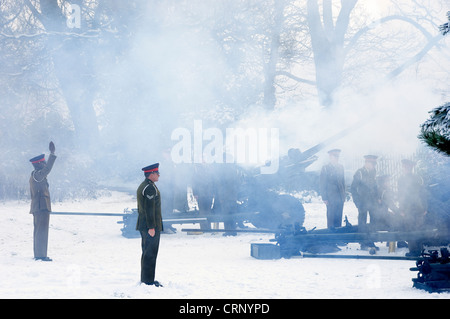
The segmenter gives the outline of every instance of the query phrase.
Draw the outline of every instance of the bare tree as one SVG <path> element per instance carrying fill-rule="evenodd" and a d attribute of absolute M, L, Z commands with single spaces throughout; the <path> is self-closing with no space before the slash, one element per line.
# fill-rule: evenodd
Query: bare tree
<path fill-rule="evenodd" d="M 55 74 L 57 78 L 66 103 L 70 111 L 71 117 L 77 138 L 77 146 L 82 147 L 89 151 L 91 143 L 97 140 L 98 136 L 98 128 L 92 102 L 96 87 L 92 68 L 92 58 L 86 50 L 86 44 L 89 40 L 82 36 L 78 36 L 83 30 L 75 28 L 69 28 L 67 24 L 67 18 L 63 11 L 63 3 L 56 0 L 38 1 L 25 0 L 25 4 L 42 27 L 42 32 L 46 32 L 46 46 L 52 60 Z M 90 42 L 91 46 L 95 45 L 95 42 Z M 81 15 L 77 18 L 82 19 Z"/>
<path fill-rule="evenodd" d="M 349 81 L 349 74 L 358 75 L 354 78 L 359 80 L 367 69 L 367 65 L 372 65 L 378 67 L 382 65 L 386 72 L 384 76 L 386 81 L 397 77 L 410 67 L 423 59 L 431 49 L 438 46 L 443 36 L 432 31 L 428 31 L 427 24 L 433 26 L 432 22 L 437 10 L 433 11 L 430 4 L 422 4 L 427 0 L 408 2 L 407 6 L 410 10 L 405 9 L 396 1 L 392 1 L 397 13 L 390 14 L 371 22 L 366 22 L 358 0 L 345 0 L 339 1 L 327 0 L 321 0 L 321 7 L 318 0 L 306 0 L 306 19 L 309 29 L 309 35 L 311 39 L 311 49 L 314 57 L 315 75 L 315 81 L 306 79 L 297 73 L 279 72 L 279 76 L 287 76 L 294 81 L 317 87 L 319 100 L 322 105 L 329 106 L 333 103 L 336 90 L 342 87 L 344 83 L 355 85 Z M 411 32 L 406 34 L 401 31 L 397 31 L 396 27 L 388 29 L 389 25 L 394 22 L 401 23 L 409 28 Z M 389 63 L 389 59 L 395 60 L 388 55 L 402 58 L 402 62 Z M 416 40 L 418 35 L 422 36 L 421 41 Z M 411 57 L 409 51 L 416 51 Z M 414 33 L 411 39 L 407 34 Z M 339 14 L 334 14 L 337 8 Z M 404 52 L 400 53 L 403 48 Z"/>
<path fill-rule="evenodd" d="M 312 49 L 314 53 L 314 60 L 316 72 L 316 83 L 320 101 L 324 105 L 328 106 L 332 104 L 334 91 L 339 87 L 342 81 L 343 70 L 345 59 L 345 37 L 349 27 L 350 21 L 350 15 L 358 0 L 349 0 L 341 2 L 341 9 L 335 24 L 333 23 L 332 0 L 323 0 L 323 23 L 320 16 L 318 2 L 317 0 L 307 0 L 307 19 L 312 41 Z"/>

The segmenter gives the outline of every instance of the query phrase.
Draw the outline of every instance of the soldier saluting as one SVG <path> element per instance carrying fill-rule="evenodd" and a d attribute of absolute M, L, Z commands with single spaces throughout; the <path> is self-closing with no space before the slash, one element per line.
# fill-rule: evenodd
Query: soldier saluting
<path fill-rule="evenodd" d="M 159 247 L 160 238 L 160 234 L 163 230 L 161 210 L 161 200 L 160 193 L 155 184 L 159 179 L 159 163 L 157 163 L 143 168 L 145 179 L 140 185 L 137 190 L 137 197 L 138 217 L 136 229 L 140 231 L 142 240 L 141 275 L 141 282 L 148 285 L 154 285 L 158 287 L 162 286 L 159 282 L 154 280 L 155 276 L 156 261 Z"/>
<path fill-rule="evenodd" d="M 33 240 L 34 256 L 35 260 L 52 261 L 47 255 L 49 224 L 49 218 L 51 210 L 51 205 L 48 180 L 47 182 L 47 177 L 51 170 L 56 159 L 55 153 L 55 146 L 53 142 L 49 142 L 50 155 L 47 163 L 45 160 L 45 154 L 42 154 L 31 159 L 30 160 L 34 168 L 29 181 L 30 185 L 31 203 L 31 207 L 30 212 L 33 216 L 34 225 Z"/>

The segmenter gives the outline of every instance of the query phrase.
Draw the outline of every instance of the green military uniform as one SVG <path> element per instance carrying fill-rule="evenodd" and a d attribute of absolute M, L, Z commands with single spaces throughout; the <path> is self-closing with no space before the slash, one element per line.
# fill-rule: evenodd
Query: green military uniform
<path fill-rule="evenodd" d="M 147 179 L 142 182 L 138 188 L 137 193 L 137 202 L 139 215 L 136 227 L 136 230 L 143 231 L 147 231 L 150 229 L 154 229 L 158 231 L 163 231 L 161 208 L 161 202 L 160 193 L 154 182 Z"/>
<path fill-rule="evenodd" d="M 367 215 L 370 214 L 370 218 L 373 219 L 375 214 L 377 194 L 376 170 L 369 170 L 364 167 L 359 169 L 358 169 L 354 175 L 353 180 L 351 187 L 351 191 L 354 203 L 358 209 L 358 227 L 360 227 L 360 231 L 363 231 L 367 229 Z"/>
<path fill-rule="evenodd" d="M 415 231 L 420 230 L 424 227 L 425 217 L 427 210 L 427 197 L 423 179 L 418 175 L 413 173 L 413 167 L 415 166 L 415 162 L 408 160 L 402 160 L 402 166 L 408 168 L 398 179 L 398 199 L 400 212 L 404 215 L 402 228 L 406 231 Z M 408 247 L 410 251 L 408 255 L 415 256 L 420 255 L 422 248 L 422 242 L 418 240 L 408 240 Z"/>
<path fill-rule="evenodd" d="M 51 204 L 48 180 L 47 182 L 47 177 L 51 170 L 56 159 L 55 154 L 50 154 L 47 164 L 43 156 L 37 157 L 30 160 L 35 165 L 35 169 L 32 173 L 29 181 L 30 185 L 31 201 L 31 206 L 30 213 L 33 214 L 34 227 L 33 238 L 34 259 L 50 260 L 47 256 L 49 225 L 49 218 L 51 210 Z"/>
<path fill-rule="evenodd" d="M 374 218 L 373 222 L 376 230 L 384 230 L 397 231 L 399 226 L 399 209 L 396 204 L 395 199 L 394 193 L 390 186 L 390 175 L 383 175 L 378 177 L 377 178 L 377 197 L 376 214 L 370 218 Z"/>
<path fill-rule="evenodd" d="M 365 166 L 359 169 L 355 172 L 351 186 L 351 191 L 354 203 L 358 209 L 358 232 L 365 232 L 369 230 L 367 219 L 369 213 L 371 222 L 376 221 L 377 197 L 376 169 L 375 168 L 377 156 L 371 155 L 367 155 L 363 157 L 366 159 L 366 162 L 373 162 L 373 170 Z M 370 242 L 361 242 L 361 248 L 365 249 L 369 247 L 375 247 L 374 243 Z"/>
<path fill-rule="evenodd" d="M 344 167 L 336 161 L 337 162 L 331 162 L 323 166 L 320 175 L 320 191 L 322 200 L 326 202 L 327 212 L 327 227 L 329 228 L 342 227 L 342 221 L 343 209 L 346 196 L 345 186 Z M 330 155 L 338 157 L 340 153 L 339 149 L 334 149 L 328 152 Z"/>
<path fill-rule="evenodd" d="M 225 236 L 231 235 L 235 236 L 237 233 L 234 231 L 238 225 L 234 215 L 237 211 L 238 187 L 236 184 L 239 180 L 237 168 L 234 164 L 217 164 L 214 171 L 214 175 L 216 178 L 214 182 L 214 186 L 216 195 L 214 201 L 214 207 L 224 216 L 224 228 L 231 230 L 223 234 Z"/>
<path fill-rule="evenodd" d="M 140 185 L 137 190 L 137 195 L 138 217 L 136 229 L 140 231 L 142 240 L 141 275 L 141 282 L 147 284 L 154 284 L 156 262 L 159 246 L 160 234 L 163 229 L 161 210 L 161 200 L 160 193 L 154 182 L 146 178 Z M 153 237 L 148 234 L 149 229 L 155 229 L 155 234 Z"/>

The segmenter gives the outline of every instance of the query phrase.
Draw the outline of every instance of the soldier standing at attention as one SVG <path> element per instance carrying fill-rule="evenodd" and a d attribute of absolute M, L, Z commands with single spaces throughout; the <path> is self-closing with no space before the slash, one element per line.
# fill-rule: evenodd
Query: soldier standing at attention
<path fill-rule="evenodd" d="M 29 181 L 30 185 L 31 203 L 31 207 L 30 212 L 33 216 L 34 230 L 33 235 L 34 260 L 51 261 L 53 260 L 47 256 L 49 225 L 49 218 L 51 210 L 51 205 L 49 189 L 49 185 L 47 180 L 47 176 L 50 172 L 56 159 L 55 153 L 55 146 L 53 142 L 49 142 L 50 155 L 47 163 L 45 160 L 45 154 L 42 154 L 31 159 L 30 160 L 34 168 Z"/>
<path fill-rule="evenodd" d="M 376 172 L 377 156 L 373 155 L 364 155 L 365 161 L 364 166 L 356 171 L 354 175 L 351 187 L 351 191 L 354 203 L 358 209 L 358 231 L 363 232 L 368 230 L 367 223 L 367 217 L 369 213 L 371 221 L 376 219 L 375 215 L 377 206 L 377 189 Z M 374 247 L 374 243 L 361 243 L 361 249 L 366 249 L 369 247 Z"/>
<path fill-rule="evenodd" d="M 398 184 L 398 197 L 400 213 L 403 219 L 403 227 L 405 231 L 415 231 L 419 230 L 424 226 L 425 216 L 427 213 L 427 203 L 426 192 L 423 179 L 419 175 L 414 173 L 413 170 L 416 164 L 415 162 L 404 158 L 402 161 L 402 166 L 403 174 L 399 177 Z M 410 240 L 408 243 L 408 247 L 410 251 L 407 255 L 410 256 L 419 256 L 421 252 L 421 242 L 414 240 Z"/>
<path fill-rule="evenodd" d="M 136 229 L 140 231 L 142 240 L 141 245 L 142 249 L 141 266 L 141 282 L 147 285 L 155 285 L 157 288 L 162 286 L 159 282 L 154 280 L 155 276 L 156 261 L 159 247 L 160 238 L 160 234 L 163 230 L 161 210 L 161 200 L 160 193 L 155 184 L 159 179 L 159 163 L 157 163 L 143 168 L 145 179 L 140 185 L 137 190 L 137 197 L 138 217 Z"/>
<path fill-rule="evenodd" d="M 328 152 L 330 158 L 330 162 L 322 167 L 320 178 L 320 185 L 321 197 L 327 208 L 327 227 L 329 228 L 342 227 L 342 222 L 343 208 L 345 200 L 345 188 L 344 167 L 339 162 L 339 158 L 341 150 L 337 149 L 333 149 Z"/>

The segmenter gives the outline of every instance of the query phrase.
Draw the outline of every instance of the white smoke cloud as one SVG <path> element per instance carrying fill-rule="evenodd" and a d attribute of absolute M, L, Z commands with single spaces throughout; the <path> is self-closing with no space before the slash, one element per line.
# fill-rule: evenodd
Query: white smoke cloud
<path fill-rule="evenodd" d="M 292 104 L 274 111 L 254 109 L 235 125 L 245 127 L 257 127 L 278 128 L 280 135 L 280 154 L 285 155 L 290 148 L 299 148 L 302 152 L 339 132 L 358 123 L 362 125 L 346 136 L 328 146 L 318 154 L 327 160 L 326 151 L 332 148 L 341 148 L 347 157 L 362 156 L 366 154 L 391 155 L 411 154 L 416 151 L 420 143 L 417 137 L 420 131 L 420 126 L 428 117 L 428 112 L 442 101 L 440 96 L 434 92 L 433 87 L 426 83 L 412 81 L 408 82 L 393 82 L 374 88 L 368 93 L 355 92 L 351 89 L 344 89 L 337 94 L 335 104 L 329 108 L 324 108 L 315 101 Z"/>

